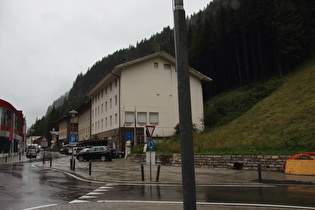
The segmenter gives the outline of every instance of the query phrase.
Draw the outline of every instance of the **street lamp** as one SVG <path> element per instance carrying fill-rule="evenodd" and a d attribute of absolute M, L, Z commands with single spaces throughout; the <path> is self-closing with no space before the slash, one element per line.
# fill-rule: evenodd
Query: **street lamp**
<path fill-rule="evenodd" d="M 72 139 L 75 134 L 74 127 L 74 122 L 75 114 L 79 113 L 73 109 L 73 111 L 72 109 L 69 113 L 71 114 L 70 127 L 70 144 L 71 142 L 71 137 Z M 74 170 L 75 166 L 74 168 L 75 161 L 74 163 L 74 146 L 72 143 L 71 147 L 72 145 L 72 153 L 71 166 L 71 170 Z"/>

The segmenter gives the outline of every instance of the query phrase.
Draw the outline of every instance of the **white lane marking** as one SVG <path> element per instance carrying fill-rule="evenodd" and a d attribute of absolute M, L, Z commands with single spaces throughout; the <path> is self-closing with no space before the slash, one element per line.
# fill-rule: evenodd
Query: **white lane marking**
<path fill-rule="evenodd" d="M 109 187 L 104 186 L 100 187 L 100 189 L 112 189 L 114 187 Z"/>
<path fill-rule="evenodd" d="M 59 204 L 47 204 L 49 205 L 45 205 L 34 207 L 23 209 L 24 210 L 33 210 L 47 207 L 57 206 Z"/>
<path fill-rule="evenodd" d="M 97 196 L 93 196 L 86 195 L 79 197 L 79 201 L 81 199 L 90 199 L 97 198 Z"/>
<path fill-rule="evenodd" d="M 75 199 L 77 200 L 74 200 L 70 202 L 69 203 L 69 204 L 76 203 L 86 203 L 91 201 L 81 200 Z"/>
<path fill-rule="evenodd" d="M 265 204 L 261 204 L 241 203 L 229 203 L 201 202 L 196 202 L 197 205 L 212 205 L 231 206 L 258 207 L 271 208 L 269 207 L 278 208 L 282 208 L 301 209 L 315 209 L 315 207 L 299 206 L 287 205 L 283 205 Z M 183 202 L 179 201 L 151 201 L 131 200 L 99 200 L 96 202 L 103 203 L 138 203 L 165 204 L 183 204 Z"/>
<path fill-rule="evenodd" d="M 90 192 L 85 195 L 87 195 L 91 196 L 96 195 L 102 195 L 104 193 L 96 192 Z"/>

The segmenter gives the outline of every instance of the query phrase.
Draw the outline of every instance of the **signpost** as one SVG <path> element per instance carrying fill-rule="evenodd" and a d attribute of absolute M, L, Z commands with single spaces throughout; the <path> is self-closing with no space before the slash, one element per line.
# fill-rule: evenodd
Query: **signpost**
<path fill-rule="evenodd" d="M 130 141 L 133 140 L 133 133 L 126 133 L 126 138 L 125 136 L 126 141 Z"/>
<path fill-rule="evenodd" d="M 147 143 L 147 147 L 150 151 L 154 149 L 155 145 L 153 139 L 149 139 Z"/>
<path fill-rule="evenodd" d="M 152 138 L 155 128 L 155 126 L 146 126 L 146 135 L 150 138 L 147 143 L 147 148 L 149 149 L 150 163 L 150 181 L 152 181 L 152 151 L 155 147 L 155 146 L 154 142 Z"/>
<path fill-rule="evenodd" d="M 41 147 L 42 147 L 44 151 L 43 158 L 43 163 L 45 163 L 45 156 L 46 156 L 45 152 L 45 148 L 48 147 L 48 142 L 46 138 L 43 138 L 41 142 L 40 141 Z"/>
<path fill-rule="evenodd" d="M 77 136 L 75 135 L 70 135 L 69 138 L 69 145 L 73 146 L 77 146 L 76 145 L 78 141 L 77 140 Z"/>

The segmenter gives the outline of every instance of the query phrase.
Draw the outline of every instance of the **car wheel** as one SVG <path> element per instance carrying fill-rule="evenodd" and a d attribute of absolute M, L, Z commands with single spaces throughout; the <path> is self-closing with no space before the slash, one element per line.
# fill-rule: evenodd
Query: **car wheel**
<path fill-rule="evenodd" d="M 101 161 L 104 161 L 102 162 L 106 161 L 107 157 L 106 159 L 106 156 L 101 156 Z"/>
<path fill-rule="evenodd" d="M 84 160 L 83 156 L 79 156 L 78 159 L 80 162 L 84 161 Z"/>

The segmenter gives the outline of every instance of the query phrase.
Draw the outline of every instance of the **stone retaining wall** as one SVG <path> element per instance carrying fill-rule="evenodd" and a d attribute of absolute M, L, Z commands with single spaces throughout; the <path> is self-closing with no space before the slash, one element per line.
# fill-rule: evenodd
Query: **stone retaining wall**
<path fill-rule="evenodd" d="M 288 157 L 291 157 L 288 155 L 195 155 L 194 158 L 196 167 L 211 168 L 230 168 L 252 170 L 257 170 L 259 164 L 261 165 L 261 169 L 265 171 L 282 171 L 283 164 Z M 172 155 L 156 155 L 156 163 L 162 165 L 181 166 L 181 155 L 177 154 Z M 137 162 L 141 162 L 139 163 L 145 162 L 146 155 L 137 155 L 131 154 L 133 155 L 128 155 L 128 159 Z"/>

